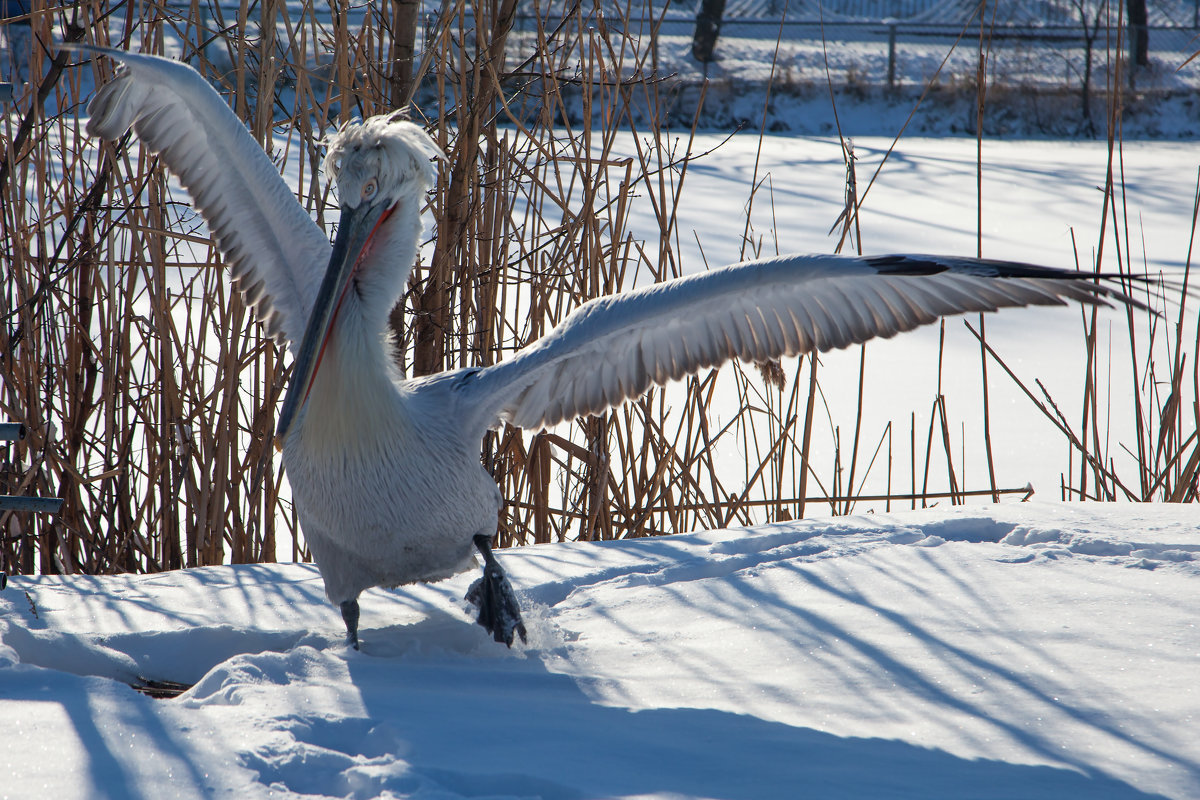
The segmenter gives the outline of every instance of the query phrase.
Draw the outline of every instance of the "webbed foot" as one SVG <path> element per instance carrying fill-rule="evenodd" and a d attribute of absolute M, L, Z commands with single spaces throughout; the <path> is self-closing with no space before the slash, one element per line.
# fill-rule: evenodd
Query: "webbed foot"
<path fill-rule="evenodd" d="M 357 599 L 343 601 L 340 605 L 341 613 L 347 629 L 347 643 L 351 645 L 355 650 L 359 650 L 358 625 L 359 625 L 360 609 Z"/>
<path fill-rule="evenodd" d="M 496 642 L 502 642 L 511 648 L 515 635 L 519 635 L 523 643 L 527 641 L 527 632 L 521 616 L 520 607 L 507 576 L 492 552 L 489 536 L 481 534 L 474 537 L 474 542 L 484 559 L 484 574 L 471 585 L 465 599 L 479 608 L 477 623 L 484 627 L 493 637 Z"/>

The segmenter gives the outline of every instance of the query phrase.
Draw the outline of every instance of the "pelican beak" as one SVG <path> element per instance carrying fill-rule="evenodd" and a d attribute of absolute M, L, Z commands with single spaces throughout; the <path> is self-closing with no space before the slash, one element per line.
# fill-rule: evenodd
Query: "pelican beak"
<path fill-rule="evenodd" d="M 362 204 L 356 207 L 342 206 L 338 229 L 328 267 L 311 311 L 309 321 L 293 366 L 293 371 L 278 421 L 275 437 L 277 446 L 284 441 L 291 426 L 307 398 L 335 323 L 342 302 L 351 285 L 359 260 L 372 237 L 394 208 L 391 203 L 381 201 L 374 204 Z"/>

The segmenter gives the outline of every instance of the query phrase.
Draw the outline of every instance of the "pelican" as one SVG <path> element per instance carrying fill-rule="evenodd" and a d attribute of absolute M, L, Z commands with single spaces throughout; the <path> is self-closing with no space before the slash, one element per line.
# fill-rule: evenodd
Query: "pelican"
<path fill-rule="evenodd" d="M 267 330 L 295 349 L 295 359 L 276 434 L 304 535 L 319 568 L 328 599 L 341 610 L 350 646 L 359 647 L 359 595 L 368 588 L 438 580 L 466 570 L 480 553 L 484 572 L 467 593 L 481 623 L 498 643 L 527 637 L 516 595 L 490 547 L 503 499 L 480 460 L 482 436 L 502 422 L 532 430 L 609 408 L 660 384 L 736 358 L 757 361 L 839 348 L 912 329 L 947 315 L 1030 305 L 1141 303 L 1111 285 L 1115 278 L 1010 262 L 907 254 L 859 257 L 796 255 L 743 263 L 589 301 L 575 310 L 554 330 L 503 363 L 410 379 L 397 374 L 386 337 L 386 318 L 406 286 L 422 234 L 420 213 L 441 153 L 423 129 L 393 113 L 342 126 L 330 139 L 324 168 L 339 192 L 340 217 L 333 244 L 287 188 L 276 168 L 219 95 L 190 66 L 160 57 L 87 47 L 122 63 L 114 79 L 102 86 L 89 105 L 88 134 L 115 141 L 131 128 L 187 188 L 240 288 Z"/>

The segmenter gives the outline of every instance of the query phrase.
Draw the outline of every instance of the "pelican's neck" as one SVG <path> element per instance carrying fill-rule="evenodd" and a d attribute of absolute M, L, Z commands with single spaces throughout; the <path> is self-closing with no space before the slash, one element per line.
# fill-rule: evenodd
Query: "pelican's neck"
<path fill-rule="evenodd" d="M 416 260 L 422 229 L 420 215 L 419 198 L 399 198 L 385 220 L 373 234 L 360 258 L 351 289 L 360 301 L 368 332 L 384 328 L 391 311 L 404 292 Z"/>
<path fill-rule="evenodd" d="M 421 229 L 419 210 L 415 199 L 403 199 L 364 252 L 342 302 L 305 405 L 302 436 L 306 447 L 338 453 L 387 439 L 406 423 L 396 381 L 399 375 L 392 361 L 387 317 L 402 294 L 415 261 Z"/>
<path fill-rule="evenodd" d="M 312 383 L 305 407 L 300 433 L 306 448 L 336 453 L 357 449 L 382 437 L 402 422 L 403 416 L 385 339 L 384 325 L 371 323 L 362 313 L 362 306 L 357 297 L 347 297 L 328 342 L 321 365 Z"/>

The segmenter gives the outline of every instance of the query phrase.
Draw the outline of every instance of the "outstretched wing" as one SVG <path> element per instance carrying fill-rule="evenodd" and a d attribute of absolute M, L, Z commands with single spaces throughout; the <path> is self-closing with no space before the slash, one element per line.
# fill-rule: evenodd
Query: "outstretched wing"
<path fill-rule="evenodd" d="M 120 138 L 131 126 L 145 147 L 156 153 L 192 196 L 194 206 L 205 220 L 239 288 L 271 335 L 299 343 L 332 248 L 326 235 L 301 206 L 261 147 L 213 88 L 189 65 L 164 58 L 85 45 L 71 47 L 112 57 L 123 65 L 113 80 L 101 87 L 89 105 L 88 133 L 109 140 Z"/>
<path fill-rule="evenodd" d="M 574 311 L 557 329 L 510 360 L 460 377 L 458 398 L 473 430 L 483 431 L 504 421 L 523 428 L 537 428 L 609 408 L 650 388 L 735 357 L 756 361 L 838 348 L 907 331 L 947 315 L 1029 305 L 1060 305 L 1068 301 L 1105 304 L 1110 300 L 1145 308 L 1144 304 L 1085 274 L 1018 263 L 915 255 L 852 257 L 818 255 L 784 257 L 745 263 L 591 301 Z"/>

